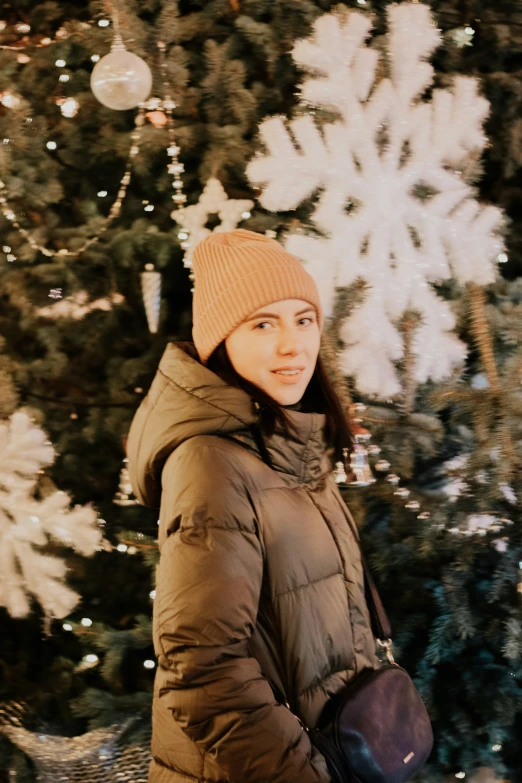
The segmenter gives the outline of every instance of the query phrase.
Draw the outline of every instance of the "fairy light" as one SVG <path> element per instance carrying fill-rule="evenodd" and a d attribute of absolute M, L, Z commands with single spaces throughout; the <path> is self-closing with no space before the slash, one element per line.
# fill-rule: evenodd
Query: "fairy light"
<path fill-rule="evenodd" d="M 55 150 L 57 149 L 57 145 L 55 141 L 48 141 L 46 145 L 47 149 L 51 150 Z"/>
<path fill-rule="evenodd" d="M 143 662 L 143 666 L 147 669 L 151 669 L 155 668 L 155 662 L 152 660 L 146 660 Z"/>
<path fill-rule="evenodd" d="M 9 108 L 16 108 L 20 103 L 20 99 L 16 96 L 10 93 L 6 92 L 1 97 L 0 101 L 4 107 Z"/>
<path fill-rule="evenodd" d="M 135 128 L 131 136 L 131 144 L 124 172 L 119 184 L 116 198 L 112 205 L 108 214 L 97 233 L 85 241 L 77 250 L 71 251 L 64 248 L 57 250 L 52 250 L 38 243 L 30 232 L 21 226 L 14 213 L 8 204 L 6 186 L 4 182 L 0 181 L 0 212 L 7 218 L 34 250 L 38 251 L 47 257 L 59 256 L 64 257 L 78 257 L 102 237 L 112 223 L 120 214 L 123 201 L 126 195 L 129 184 L 131 180 L 132 161 L 139 151 L 141 139 L 141 129 L 144 123 L 144 109 L 141 105 L 135 118 Z M 47 142 L 48 149 L 56 149 L 48 145 L 56 142 Z"/>
<path fill-rule="evenodd" d="M 97 194 L 98 197 L 103 198 L 107 196 L 108 192 L 104 190 L 100 191 Z"/>
<path fill-rule="evenodd" d="M 98 25 L 103 28 L 108 27 L 110 23 L 111 22 L 107 19 L 101 19 L 98 21 Z"/>
<path fill-rule="evenodd" d="M 497 257 L 497 261 L 500 263 L 506 263 L 508 260 L 508 255 L 504 252 L 500 252 Z"/>
<path fill-rule="evenodd" d="M 156 590 L 152 590 L 149 594 L 149 597 L 152 599 L 150 600 L 154 600 L 156 596 Z"/>
<path fill-rule="evenodd" d="M 129 547 L 125 544 L 121 543 L 116 546 L 117 551 L 124 553 L 127 552 L 128 548 Z"/>
<path fill-rule="evenodd" d="M 96 54 L 93 54 L 90 59 L 91 59 L 91 61 L 96 63 L 97 62 L 100 60 L 100 55 Z"/>
<path fill-rule="evenodd" d="M 86 663 L 91 664 L 97 663 L 99 659 L 97 655 L 92 653 L 84 656 L 82 660 Z"/>
<path fill-rule="evenodd" d="M 55 61 L 55 65 L 60 68 L 62 68 L 66 66 L 66 61 L 63 59 L 59 59 Z"/>
<path fill-rule="evenodd" d="M 67 118 L 72 118 L 76 116 L 78 112 L 79 108 L 79 104 L 77 100 L 72 97 L 64 99 L 60 99 L 58 102 L 62 115 Z"/>
<path fill-rule="evenodd" d="M 73 630 L 73 626 L 69 623 L 64 623 L 62 626 L 63 629 L 67 631 L 71 631 Z"/>
<path fill-rule="evenodd" d="M 55 34 L 55 38 L 45 37 L 38 42 L 31 41 L 28 46 L 0 45 L 0 49 L 9 50 L 19 53 L 29 46 L 32 48 L 42 48 L 62 41 L 70 35 L 64 28 L 60 28 Z M 15 31 L 22 34 L 30 32 L 30 26 L 23 23 L 15 25 Z M 23 63 L 29 61 L 30 59 L 27 55 L 19 54 L 16 61 Z M 8 24 L 3 20 L 0 24 L 0 31 L 4 30 Z M 21 59 L 22 57 L 27 59 Z"/>
<path fill-rule="evenodd" d="M 61 74 L 59 78 L 59 82 L 65 83 L 69 81 L 70 79 L 70 75 L 68 74 Z"/>
<path fill-rule="evenodd" d="M 81 623 L 84 627 L 88 627 L 92 626 L 92 620 L 89 618 L 82 618 Z"/>
<path fill-rule="evenodd" d="M 474 28 L 469 25 L 467 25 L 464 29 L 464 30 L 466 34 L 471 36 L 475 34 L 475 32 Z"/>

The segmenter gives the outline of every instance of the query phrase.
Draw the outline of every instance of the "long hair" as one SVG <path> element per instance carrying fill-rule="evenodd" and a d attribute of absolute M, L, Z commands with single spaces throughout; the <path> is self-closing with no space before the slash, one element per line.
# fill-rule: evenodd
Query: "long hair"
<path fill-rule="evenodd" d="M 325 439 L 328 446 L 333 448 L 335 461 L 345 461 L 344 454 L 352 452 L 353 440 L 348 411 L 344 411 L 338 396 L 331 382 L 321 357 L 318 356 L 314 372 L 302 398 L 300 410 L 304 412 L 325 413 Z M 288 417 L 285 408 L 260 387 L 250 382 L 237 373 L 230 360 L 224 340 L 212 352 L 206 364 L 209 369 L 223 379 L 227 384 L 244 390 L 259 407 L 259 423 L 262 433 L 267 437 L 272 436 L 276 429 L 280 429 L 286 437 L 290 437 L 293 429 L 292 423 Z M 188 342 L 176 343 L 193 358 L 199 361 L 199 357 L 193 343 Z"/>

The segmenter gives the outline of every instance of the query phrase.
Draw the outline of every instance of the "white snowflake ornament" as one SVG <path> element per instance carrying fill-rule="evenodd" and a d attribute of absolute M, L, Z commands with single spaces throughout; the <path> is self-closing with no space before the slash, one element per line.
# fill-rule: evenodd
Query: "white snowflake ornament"
<path fill-rule="evenodd" d="M 182 227 L 188 238 L 182 243 L 182 247 L 186 250 L 184 258 L 184 267 L 192 267 L 192 255 L 197 244 L 213 232 L 205 226 L 210 215 L 217 215 L 221 222 L 212 231 L 217 232 L 233 231 L 240 221 L 248 219 L 250 212 L 254 205 L 253 200 L 243 199 L 229 199 L 220 181 L 215 178 L 209 178 L 197 204 L 186 207 L 180 212 L 175 210 L 171 215 Z"/>
<path fill-rule="evenodd" d="M 54 540 L 87 556 L 95 553 L 101 538 L 101 532 L 97 524 L 97 515 L 93 508 L 77 506 L 70 510 L 70 499 L 66 493 L 58 491 L 43 498 L 35 498 L 35 491 L 39 472 L 54 461 L 54 451 L 44 432 L 34 424 L 25 412 L 18 411 L 7 421 L 0 423 L 0 604 L 15 618 L 26 617 L 30 610 L 29 597 L 34 597 L 41 605 L 47 617 L 61 618 L 69 614 L 81 597 L 63 583 L 67 568 L 62 559 L 42 553 L 39 549 Z"/>
<path fill-rule="evenodd" d="M 359 391 L 386 399 L 402 391 L 394 363 L 404 355 L 403 339 L 395 324 L 405 310 L 414 309 L 423 317 L 414 339 L 416 381 L 439 380 L 465 359 L 466 347 L 452 333 L 456 321 L 449 306 L 430 284 L 454 277 L 461 283 L 490 284 L 495 278 L 497 256 L 503 245 L 498 235 L 503 213 L 493 206 L 480 206 L 459 170 L 473 152 L 482 150 L 486 141 L 482 128 L 490 104 L 478 94 L 476 79 L 456 76 L 451 89 L 434 89 L 429 102 L 421 98 L 433 80 L 433 68 L 426 60 L 441 41 L 427 5 L 403 3 L 388 7 L 388 77 L 377 77 L 380 53 L 365 43 L 371 29 L 370 18 L 357 12 L 324 15 L 315 22 L 313 38 L 298 42 L 292 51 L 295 62 L 311 74 L 301 86 L 303 103 L 336 112 L 337 119 L 319 128 L 310 113 L 286 123 L 283 117 L 270 118 L 259 126 L 266 152 L 251 160 L 246 170 L 251 183 L 265 186 L 259 201 L 268 211 L 288 211 L 318 193 L 312 220 L 323 237 L 289 234 L 285 248 L 301 259 L 317 282 L 326 316 L 332 315 L 338 288 L 347 287 L 360 277 L 368 284 L 364 301 L 345 321 L 340 332 L 346 346 L 340 357 L 343 371 L 354 378 Z"/>

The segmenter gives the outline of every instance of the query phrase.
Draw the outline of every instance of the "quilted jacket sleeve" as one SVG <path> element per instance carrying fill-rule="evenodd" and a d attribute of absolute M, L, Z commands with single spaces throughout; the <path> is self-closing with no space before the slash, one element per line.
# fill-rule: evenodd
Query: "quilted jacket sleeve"
<path fill-rule="evenodd" d="M 325 783 L 329 781 L 323 759 L 313 748 L 295 716 L 284 706 L 278 704 L 255 659 L 249 656 L 248 643 L 255 625 L 263 572 L 262 548 L 256 530 L 255 512 L 237 466 L 230 465 L 230 455 L 218 447 L 185 443 L 169 458 L 163 472 L 161 553 L 154 610 L 154 640 L 160 666 L 160 694 L 184 733 L 204 751 L 206 776 L 241 783 Z"/>

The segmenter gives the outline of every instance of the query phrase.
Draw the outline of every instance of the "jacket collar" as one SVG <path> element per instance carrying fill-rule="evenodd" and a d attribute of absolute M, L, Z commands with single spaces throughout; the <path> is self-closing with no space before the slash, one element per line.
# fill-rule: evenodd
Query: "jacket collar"
<path fill-rule="evenodd" d="M 150 389 L 136 413 L 130 428 L 127 445 L 132 485 L 139 499 L 146 505 L 157 506 L 161 489 L 161 471 L 168 456 L 184 441 L 197 435 L 208 434 L 235 438 L 262 457 L 252 431 L 260 418 L 249 395 L 243 390 L 231 386 L 174 343 L 167 346 Z M 314 486 L 332 469 L 331 456 L 324 439 L 325 413 L 306 413 L 290 408 L 286 410 L 296 432 L 289 438 L 277 431 L 264 441 L 273 467 L 277 471 L 293 476 L 299 482 Z"/>

